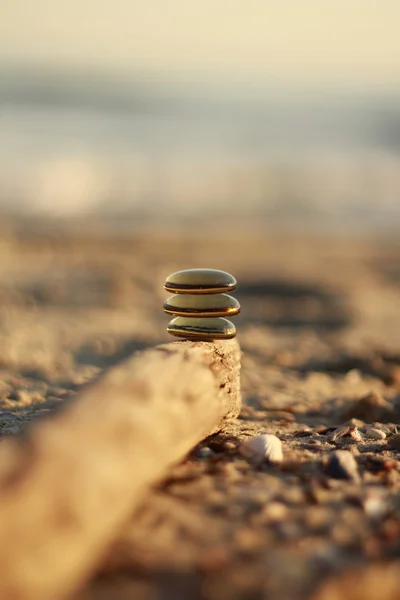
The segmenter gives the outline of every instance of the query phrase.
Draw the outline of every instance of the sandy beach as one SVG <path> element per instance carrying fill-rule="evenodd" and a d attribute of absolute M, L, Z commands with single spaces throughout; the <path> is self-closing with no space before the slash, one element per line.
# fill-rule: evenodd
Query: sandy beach
<path fill-rule="evenodd" d="M 242 352 L 242 384 L 243 406 L 240 417 L 227 428 L 202 443 L 154 489 L 124 527 L 90 581 L 86 581 L 72 600 L 186 598 L 210 600 L 268 598 L 275 600 L 394 599 L 399 585 L 400 486 L 398 425 L 400 421 L 400 245 L 392 240 L 321 238 L 232 231 L 222 238 L 161 232 L 116 236 L 104 229 L 90 234 L 45 230 L 38 232 L 3 227 L 0 240 L 0 430 L 3 436 L 15 434 L 72 398 L 81 388 L 134 351 L 172 340 L 166 332 L 168 318 L 162 311 L 164 278 L 180 268 L 207 266 L 226 270 L 238 277 L 237 297 L 243 308 L 236 321 Z M 239 443 L 259 433 L 275 433 L 283 442 L 284 460 L 280 465 L 256 465 L 239 454 Z M 337 450 L 346 450 L 356 461 L 356 470 L 338 479 L 328 459 Z"/>

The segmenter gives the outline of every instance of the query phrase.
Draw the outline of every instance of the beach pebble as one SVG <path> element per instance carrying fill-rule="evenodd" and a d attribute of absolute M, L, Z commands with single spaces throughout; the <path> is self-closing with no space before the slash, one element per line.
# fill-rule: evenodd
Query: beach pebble
<path fill-rule="evenodd" d="M 386 436 L 385 432 L 379 429 L 371 427 L 372 428 L 367 428 L 364 432 L 364 437 L 370 438 L 378 440 L 382 440 L 386 438 Z"/>
<path fill-rule="evenodd" d="M 209 318 L 197 318 L 177 317 L 171 320 L 167 328 L 169 334 L 191 340 L 197 340 L 229 339 L 236 336 L 236 328 L 234 324 L 227 319 L 221 317 Z"/>
<path fill-rule="evenodd" d="M 214 455 L 214 453 L 212 449 L 206 446 L 199 448 L 196 452 L 196 456 L 199 458 L 209 458 Z"/>
<path fill-rule="evenodd" d="M 288 509 L 286 505 L 280 502 L 274 501 L 267 503 L 264 507 L 262 511 L 262 520 L 269 522 L 279 522 L 287 518 L 288 513 Z"/>
<path fill-rule="evenodd" d="M 258 463 L 265 461 L 272 463 L 278 463 L 282 462 L 283 458 L 282 444 L 279 438 L 272 434 L 263 434 L 249 439 L 239 446 L 239 452 L 244 456 L 253 460 Z"/>
<path fill-rule="evenodd" d="M 240 304 L 235 298 L 227 294 L 175 294 L 167 299 L 164 303 L 164 312 L 178 316 L 197 317 L 213 317 L 234 316 L 240 312 Z"/>
<path fill-rule="evenodd" d="M 366 494 L 362 501 L 362 506 L 366 514 L 370 517 L 374 519 L 378 519 L 385 515 L 389 509 L 387 498 L 384 491 L 379 489 L 369 489 Z"/>
<path fill-rule="evenodd" d="M 214 269 L 196 268 L 198 269 L 188 269 L 176 272 L 167 277 L 164 287 L 169 292 L 181 294 L 211 294 L 227 292 L 234 290 L 237 284 L 236 278 L 226 272 Z"/>
<path fill-rule="evenodd" d="M 388 441 L 388 446 L 393 449 L 398 450 L 400 450 L 400 434 L 395 434 L 391 436 Z"/>
<path fill-rule="evenodd" d="M 359 384 L 362 380 L 362 376 L 361 372 L 357 369 L 352 369 L 346 373 L 345 378 L 347 383 L 357 385 L 355 384 Z"/>
<path fill-rule="evenodd" d="M 337 479 L 346 479 L 358 482 L 360 479 L 357 463 L 354 457 L 349 451 L 343 450 L 337 450 L 339 451 L 334 451 L 329 454 L 325 469 L 326 473 L 331 477 Z"/>

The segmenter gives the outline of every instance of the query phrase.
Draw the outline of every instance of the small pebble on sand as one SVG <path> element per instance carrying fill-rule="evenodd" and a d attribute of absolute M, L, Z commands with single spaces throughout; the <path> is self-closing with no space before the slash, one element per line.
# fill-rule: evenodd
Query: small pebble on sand
<path fill-rule="evenodd" d="M 386 436 L 385 432 L 379 429 L 375 428 L 367 428 L 364 433 L 364 437 L 378 440 L 382 440 L 386 438 Z"/>
<path fill-rule="evenodd" d="M 391 436 L 388 441 L 388 446 L 393 449 L 398 450 L 400 450 L 400 434 L 395 434 Z"/>
<path fill-rule="evenodd" d="M 336 479 L 348 479 L 356 482 L 360 481 L 360 477 L 356 460 L 350 452 L 345 450 L 338 450 L 330 453 L 325 469 L 328 475 Z"/>

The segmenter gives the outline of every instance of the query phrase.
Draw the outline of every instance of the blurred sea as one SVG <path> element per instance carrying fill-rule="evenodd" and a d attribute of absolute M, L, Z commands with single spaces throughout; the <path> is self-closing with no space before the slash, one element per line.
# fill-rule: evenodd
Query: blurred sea
<path fill-rule="evenodd" d="M 0 209 L 3 214 L 105 219 L 116 226 L 187 223 L 238 221 L 243 224 L 288 225 L 305 229 L 322 228 L 365 229 L 400 232 L 400 95 L 364 90 L 315 89 L 302 92 L 298 89 L 270 89 L 246 85 L 192 82 L 169 84 L 138 78 L 134 81 L 121 77 L 106 77 L 93 73 L 60 73 L 38 70 L 4 69 L 0 74 Z"/>

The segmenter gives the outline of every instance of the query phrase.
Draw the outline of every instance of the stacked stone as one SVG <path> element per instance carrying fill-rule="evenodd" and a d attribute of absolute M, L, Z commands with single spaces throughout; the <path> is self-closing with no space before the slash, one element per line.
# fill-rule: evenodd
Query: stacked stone
<path fill-rule="evenodd" d="M 175 272 L 167 278 L 164 286 L 167 291 L 175 293 L 165 301 L 163 306 L 165 312 L 175 316 L 168 325 L 167 330 L 172 336 L 193 340 L 229 339 L 236 336 L 236 326 L 228 320 L 225 316 L 234 316 L 240 312 L 240 305 L 238 301 L 227 293 L 235 289 L 237 284 L 236 279 L 231 275 L 223 271 L 212 269 L 189 269 Z"/>

